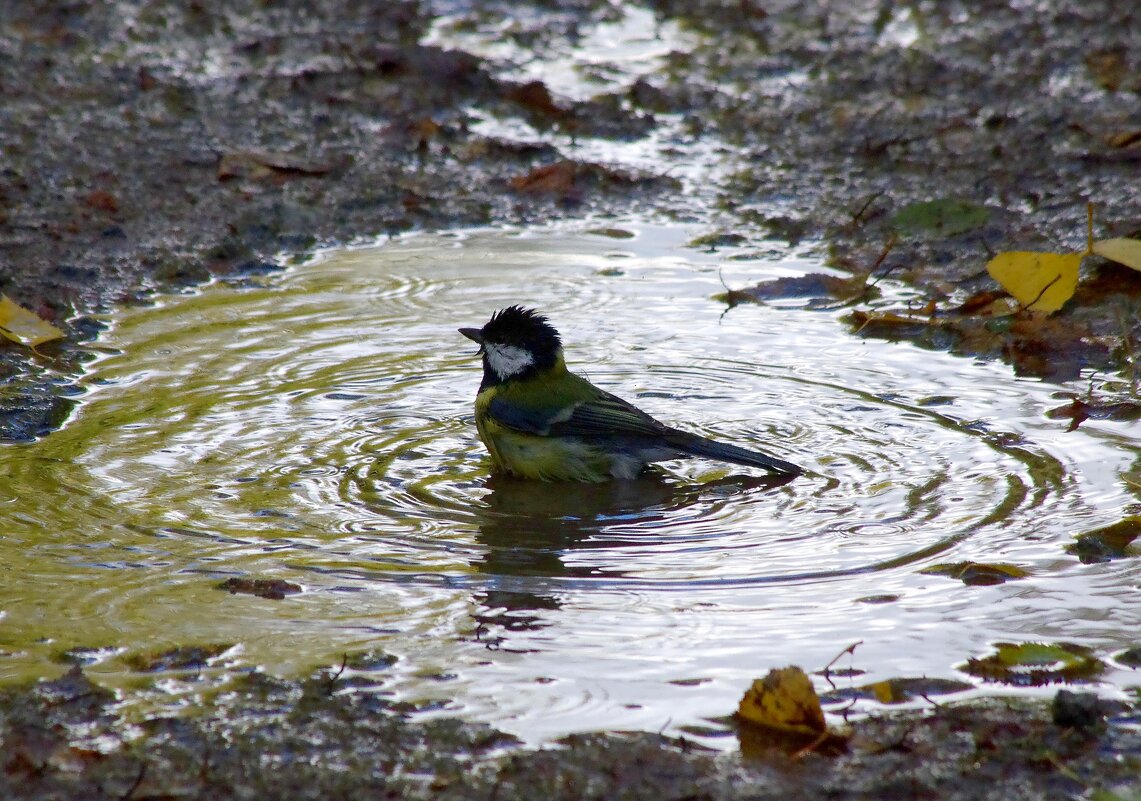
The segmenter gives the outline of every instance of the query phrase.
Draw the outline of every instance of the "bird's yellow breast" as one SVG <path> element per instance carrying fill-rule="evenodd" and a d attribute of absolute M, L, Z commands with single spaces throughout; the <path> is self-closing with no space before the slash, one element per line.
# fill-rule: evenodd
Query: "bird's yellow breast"
<path fill-rule="evenodd" d="M 516 431 L 499 424 L 489 413 L 489 406 L 496 391 L 493 387 L 478 394 L 475 405 L 477 430 L 480 438 L 486 447 L 496 470 L 524 478 L 549 481 L 602 482 L 615 477 L 632 478 L 641 470 L 642 465 L 622 458 L 576 438 L 550 437 Z"/>

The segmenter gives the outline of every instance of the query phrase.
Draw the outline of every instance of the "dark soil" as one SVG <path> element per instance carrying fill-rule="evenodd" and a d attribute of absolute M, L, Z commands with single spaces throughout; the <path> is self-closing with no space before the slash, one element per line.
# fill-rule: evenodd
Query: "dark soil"
<path fill-rule="evenodd" d="M 420 44 L 433 18 L 427 4 L 239 0 L 229 3 L 0 0 L 0 290 L 66 330 L 68 339 L 32 351 L 0 340 L 0 440 L 30 440 L 60 426 L 83 391 L 79 379 L 101 326 L 90 315 L 220 276 L 278 269 L 285 254 L 411 230 L 635 212 L 705 221 L 715 234 L 705 243 L 732 253 L 821 242 L 836 267 L 903 280 L 920 289 L 932 315 L 995 287 L 983 268 L 993 251 L 1014 249 L 1081 250 L 1086 242 L 1086 201 L 1094 202 L 1098 236 L 1139 236 L 1141 228 L 1141 10 L 1133 0 L 1068 0 L 1036 5 L 990 2 L 662 2 L 655 12 L 708 34 L 696 51 L 676 54 L 663 74 L 634 76 L 624 89 L 578 103 L 552 95 L 543 83 L 516 84 L 475 55 Z M 130 739 L 108 695 L 75 675 L 56 684 L 8 691 L 0 701 L 0 795 L 13 798 L 306 797 L 493 798 L 1060 798 L 1100 788 L 1140 793 L 1137 711 L 1119 713 L 1133 724 L 1055 725 L 1048 710 L 990 703 L 862 722 L 847 756 L 724 758 L 649 734 L 577 736 L 559 750 L 514 750 L 504 734 L 451 722 L 409 724 L 377 700 L 251 677 L 247 690 L 215 702 L 190 719 L 145 721 Z M 859 329 L 859 334 L 910 338 L 921 345 L 1007 359 L 1020 371 L 1063 379 L 1093 367 L 1135 378 L 1141 337 L 1141 274 L 1096 258 L 1087 260 L 1077 297 L 1047 321 L 1026 313 L 1008 328 L 959 324 Z M 696 204 L 673 178 L 575 159 L 575 138 L 637 139 L 665 115 L 681 115 L 692 142 L 716 138 L 731 145 L 732 178 L 707 186 Z M 602 1 L 477 4 L 484 18 L 520 14 L 516 43 L 536 49 L 621 12 Z M 898 215 L 916 202 L 955 199 L 987 212 L 966 230 L 908 229 Z M 531 142 L 480 137 L 470 130 L 474 113 L 529 121 L 539 133 Z"/>
<path fill-rule="evenodd" d="M 316 799 L 349 798 L 587 801 L 686 799 L 878 799 L 1055 799 L 1085 797 L 1096 789 L 1108 801 L 1141 790 L 1141 710 L 1099 701 L 1094 695 L 1065 695 L 1050 708 L 994 702 L 941 708 L 930 714 L 889 715 L 855 724 L 846 751 L 831 757 L 807 750 L 790 755 L 760 733 L 742 732 L 740 754 L 719 756 L 689 742 L 648 733 L 572 735 L 553 749 L 524 750 L 507 734 L 450 720 L 410 724 L 375 694 L 349 695 L 333 676 L 292 684 L 250 674 L 237 690 L 201 706 L 193 716 L 148 719 L 132 730 L 117 714 L 114 695 L 89 682 L 77 669 L 57 681 L 0 693 L 0 796 L 9 799 Z"/>

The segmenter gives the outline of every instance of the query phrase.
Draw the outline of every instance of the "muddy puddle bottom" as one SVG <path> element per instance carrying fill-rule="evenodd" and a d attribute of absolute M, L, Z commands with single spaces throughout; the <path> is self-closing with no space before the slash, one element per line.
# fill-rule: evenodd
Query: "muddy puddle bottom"
<path fill-rule="evenodd" d="M 89 393 L 65 428 L 34 444 L 5 447 L 1 455 L 0 681 L 57 675 L 68 660 L 83 662 L 96 682 L 126 689 L 135 704 L 185 704 L 249 668 L 298 677 L 366 651 L 360 681 L 426 711 L 484 721 L 533 741 L 595 728 L 714 732 L 753 678 L 791 662 L 816 671 L 857 639 L 863 643 L 838 665 L 865 671 L 848 685 L 901 677 L 970 678 L 958 668 L 1000 642 L 1067 642 L 1089 647 L 1110 666 L 1092 686 L 1111 696 L 1136 683 L 1136 675 L 1111 660 L 1141 629 L 1135 558 L 1086 565 L 1064 549 L 1082 531 L 1115 522 L 1136 502 L 1119 475 L 1134 466 L 1139 451 L 1126 426 L 1090 421 L 1073 433 L 1043 416 L 1058 387 L 1012 377 L 1008 368 L 850 336 L 834 312 L 775 305 L 726 308 L 710 299 L 723 286 L 821 269 L 808 261 L 733 261 L 683 245 L 700 231 L 643 224 L 598 232 L 584 226 L 412 236 L 378 246 L 330 253 L 278 275 L 211 287 L 117 314 L 99 345 L 107 351 L 86 380 Z M 561 329 L 571 367 L 671 424 L 740 444 L 755 444 L 812 472 L 777 489 L 710 462 L 669 463 L 661 473 L 635 482 L 569 487 L 492 479 L 471 418 L 480 365 L 456 327 L 482 324 L 493 310 L 514 302 L 537 306 Z M 992 586 L 973 586 L 922 570 L 963 560 L 1016 565 L 1027 577 Z M 219 645 L 208 668 L 142 673 L 136 657 L 188 645 Z M 232 577 L 285 580 L 303 590 L 276 601 L 217 589 Z M 981 692 L 1013 690 L 972 680 Z"/>

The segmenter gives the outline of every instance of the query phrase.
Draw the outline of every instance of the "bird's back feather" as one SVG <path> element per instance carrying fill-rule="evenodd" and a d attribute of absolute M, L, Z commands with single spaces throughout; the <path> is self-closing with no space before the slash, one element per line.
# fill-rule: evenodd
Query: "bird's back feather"
<path fill-rule="evenodd" d="M 696 456 L 756 467 L 787 475 L 800 474 L 800 467 L 756 451 L 714 441 L 669 427 L 621 398 L 599 389 L 585 379 L 566 370 L 561 358 L 555 370 L 534 377 L 487 389 L 476 398 L 477 424 L 494 462 L 505 471 L 532 478 L 556 480 L 600 481 L 610 477 L 633 478 L 647 463 L 689 456 Z"/>

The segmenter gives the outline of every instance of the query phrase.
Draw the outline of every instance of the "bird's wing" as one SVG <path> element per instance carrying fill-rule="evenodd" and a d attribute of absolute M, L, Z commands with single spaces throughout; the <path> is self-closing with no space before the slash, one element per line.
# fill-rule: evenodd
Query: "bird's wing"
<path fill-rule="evenodd" d="M 496 397 L 491 400 L 487 408 L 488 415 L 500 425 L 510 429 L 530 434 L 547 435 L 552 420 L 559 413 L 560 409 L 556 407 L 524 407 L 500 397 Z"/>
<path fill-rule="evenodd" d="M 493 399 L 489 405 L 489 413 L 500 424 L 519 431 L 546 436 L 589 437 L 612 436 L 660 436 L 668 431 L 664 425 L 627 402 L 611 394 L 598 391 L 595 397 L 559 407 L 524 408 L 499 398 Z"/>

